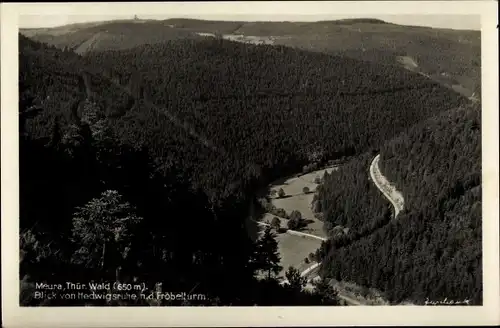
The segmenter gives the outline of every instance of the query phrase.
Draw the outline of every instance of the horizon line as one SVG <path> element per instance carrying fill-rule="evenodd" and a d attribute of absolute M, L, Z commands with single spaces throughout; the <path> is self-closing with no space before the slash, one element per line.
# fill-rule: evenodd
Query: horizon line
<path fill-rule="evenodd" d="M 181 15 L 173 17 L 151 18 L 152 15 L 142 15 L 142 19 L 139 15 L 118 15 L 111 18 L 110 15 L 106 15 L 107 19 L 98 20 L 96 16 L 92 19 L 72 22 L 56 23 L 52 25 L 23 26 L 22 22 L 19 22 L 19 29 L 47 29 L 60 28 L 68 26 L 88 24 L 109 23 L 123 21 L 132 21 L 136 20 L 145 21 L 155 21 L 159 22 L 164 21 L 180 19 L 199 21 L 218 22 L 264 23 L 266 22 L 279 23 L 310 23 L 333 22 L 337 22 L 353 20 L 371 20 L 378 21 L 382 24 L 410 27 L 435 29 L 440 30 L 480 31 L 480 27 L 476 28 L 470 27 L 455 27 L 437 26 L 424 24 L 412 23 L 405 24 L 393 22 L 380 18 L 380 16 L 395 17 L 400 16 L 423 16 L 427 17 L 432 16 L 443 16 L 441 15 L 378 15 L 379 17 L 362 16 L 356 17 L 348 16 L 335 19 L 301 20 L 287 19 L 239 19 L 236 17 L 231 17 L 231 19 L 226 19 L 223 17 L 215 19 L 211 19 L 207 17 L 185 16 Z M 266 15 L 266 18 L 274 18 L 277 16 Z M 37 15 L 22 15 L 19 17 L 28 16 L 39 16 Z M 51 16 L 59 16 L 57 15 L 50 15 Z M 42 15 L 47 17 L 48 15 Z"/>

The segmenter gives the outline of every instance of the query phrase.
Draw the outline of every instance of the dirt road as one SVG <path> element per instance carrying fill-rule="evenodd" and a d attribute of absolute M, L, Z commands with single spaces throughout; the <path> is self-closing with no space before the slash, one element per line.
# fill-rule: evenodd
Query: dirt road
<path fill-rule="evenodd" d="M 370 168 L 370 176 L 372 181 L 375 185 L 390 202 L 393 206 L 395 211 L 394 218 L 396 218 L 400 212 L 404 209 L 404 200 L 403 196 L 388 180 L 381 172 L 379 166 L 380 154 L 375 157 L 371 163 Z"/>

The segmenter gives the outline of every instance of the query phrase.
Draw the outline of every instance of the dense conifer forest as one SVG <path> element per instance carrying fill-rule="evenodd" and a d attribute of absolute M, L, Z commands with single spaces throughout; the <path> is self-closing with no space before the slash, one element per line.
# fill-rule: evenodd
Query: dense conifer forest
<path fill-rule="evenodd" d="M 322 294 L 301 291 L 291 284 L 280 285 L 273 275 L 264 280 L 256 279 L 258 272 L 277 265 L 276 260 L 262 255 L 276 253 L 276 245 L 251 241 L 243 223 L 249 205 L 243 197 L 233 194 L 215 203 L 205 192 L 192 184 L 189 167 L 169 165 L 151 156 L 148 146 L 139 142 L 127 144 L 117 136 L 112 128 L 113 122 L 102 111 L 107 94 L 109 102 L 122 96 L 107 80 L 87 72 L 80 74 L 78 58 L 20 37 L 20 135 L 21 269 L 21 303 L 25 305 L 46 304 L 33 298 L 36 283 L 59 284 L 74 281 L 85 283 L 104 281 L 145 282 L 148 290 L 153 290 L 161 282 L 163 290 L 171 292 L 190 291 L 207 296 L 200 305 L 264 305 L 337 304 L 334 291 L 323 290 Z M 172 149 L 188 149 L 194 153 L 205 148 L 194 140 L 189 143 L 189 133 Z M 48 301 L 48 305 L 110 304 L 107 300 L 77 301 L 59 300 Z M 100 83 L 103 92 L 87 94 L 89 82 Z M 144 300 L 124 302 L 130 305 L 153 304 Z M 122 301 L 110 305 L 124 305 Z M 179 134 L 186 131 L 178 127 Z M 179 304 L 166 301 L 162 304 Z M 170 142 L 175 145 L 175 135 Z M 114 91 L 117 98 L 110 98 Z"/>
<path fill-rule="evenodd" d="M 372 287 L 385 291 L 385 296 L 392 302 L 412 301 L 421 304 L 429 299 L 434 300 L 452 299 L 458 301 L 469 300 L 471 304 L 482 304 L 481 209 L 481 146 L 480 111 L 477 106 L 467 107 L 446 111 L 413 127 L 381 147 L 380 167 L 383 173 L 405 196 L 405 208 L 395 221 L 387 216 L 387 209 L 390 205 L 384 198 L 376 197 L 377 190 L 368 180 L 368 168 L 371 158 L 367 156 L 358 160 L 327 177 L 318 197 L 318 210 L 322 211 L 328 227 L 343 225 L 356 231 L 346 236 L 338 233 L 336 229 L 329 230 L 331 238 L 319 252 L 324 259 L 322 273 L 338 280 L 350 280 L 366 287 Z M 362 232 L 367 225 L 372 231 L 368 236 Z M 389 224 L 377 227 L 379 221 Z"/>
<path fill-rule="evenodd" d="M 174 35 L 166 41 L 80 55 L 73 51 L 76 45 L 63 50 L 19 35 L 20 201 L 22 305 L 40 304 L 29 296 L 35 281 L 55 284 L 67 281 L 145 281 L 151 290 L 160 282 L 164 291 L 194 291 L 207 295 L 210 301 L 195 305 L 304 305 L 339 304 L 335 293 L 323 280 L 315 292 L 306 291 L 293 269 L 288 283 L 280 285 L 275 273 L 279 272 L 275 244 L 269 230 L 258 240 L 250 239 L 245 222 L 257 191 L 275 179 L 301 171 L 306 164 L 322 165 L 331 160 L 353 159 L 338 172 L 326 176 L 313 205 L 323 219 L 330 239 L 320 250 L 323 277 L 344 278 L 386 291 L 389 300 L 420 300 L 423 295 L 457 297 L 473 294 L 475 302 L 481 298 L 476 276 L 480 273 L 480 169 L 478 165 L 480 130 L 478 110 L 464 109 L 467 99 L 419 74 L 398 67 L 281 46 L 243 44 L 220 39 L 202 39 Z M 382 169 L 409 199 L 408 208 L 393 222 L 391 208 L 368 180 L 367 170 L 372 157 L 380 151 Z M 407 254 L 407 260 L 400 259 L 394 254 Z M 431 182 L 420 185 L 422 175 Z M 256 278 L 264 272 L 267 279 Z M 52 267 L 51 273 L 41 268 Z"/>
<path fill-rule="evenodd" d="M 81 54 L 111 50 L 129 49 L 144 44 L 162 43 L 169 40 L 184 39 L 200 39 L 206 36 L 229 38 L 247 37 L 251 40 L 262 40 L 268 43 L 311 51 L 338 55 L 383 64 L 402 67 L 425 74 L 434 80 L 469 97 L 474 94 L 479 100 L 481 89 L 481 40 L 479 31 L 469 30 L 438 29 L 428 27 L 399 25 L 376 19 L 366 18 L 318 21 L 314 22 L 286 22 L 266 21 L 254 22 L 232 21 L 212 21 L 195 19 L 177 18 L 162 20 L 141 19 L 134 19 L 66 25 L 50 29 L 22 29 L 21 32 L 39 41 L 48 43 L 58 47 L 72 49 Z"/>
<path fill-rule="evenodd" d="M 54 107 L 32 122 L 38 136 L 47 136 L 55 118 L 49 116 L 64 115 L 69 122 L 71 113 L 82 111 L 82 98 L 96 103 L 98 114 L 110 120 L 110 126 L 123 142 L 137 146 L 147 146 L 153 157 L 166 166 L 181 166 L 192 172 L 192 182 L 224 197 L 261 180 L 261 185 L 273 178 L 294 171 L 308 163 L 308 154 L 315 152 L 322 153 L 323 160 L 351 156 L 376 147 L 381 141 L 389 139 L 420 120 L 460 104 L 464 99 L 417 74 L 389 66 L 379 66 L 344 58 L 306 52 L 284 47 L 256 46 L 218 40 L 191 41 L 180 40 L 117 52 L 113 51 L 91 54 L 80 59 L 72 53 L 61 54 L 57 61 L 48 56 L 35 56 L 39 66 L 27 58 L 26 62 L 32 73 L 42 75 L 32 80 L 39 95 Z M 74 76 L 62 76 L 60 65 L 68 65 Z M 49 95 L 64 90 L 60 97 Z M 42 74 L 52 68 L 55 74 Z M 67 101 L 57 103 L 59 97 Z"/>

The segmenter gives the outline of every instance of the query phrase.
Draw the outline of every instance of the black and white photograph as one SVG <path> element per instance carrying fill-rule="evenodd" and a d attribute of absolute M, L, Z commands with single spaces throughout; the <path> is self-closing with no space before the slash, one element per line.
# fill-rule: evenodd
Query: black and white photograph
<path fill-rule="evenodd" d="M 43 308 L 126 307 L 131 316 L 137 307 L 189 309 L 204 308 L 298 308 L 307 319 L 307 309 L 340 309 L 381 307 L 468 309 L 486 306 L 485 221 L 498 220 L 498 166 L 498 158 L 486 163 L 486 153 L 498 155 L 498 122 L 489 125 L 491 140 L 485 143 L 486 91 L 484 54 L 484 16 L 477 10 L 424 13 L 356 10 L 323 11 L 317 2 L 316 13 L 287 12 L 286 2 L 269 4 L 284 11 L 252 13 L 252 2 L 239 3 L 250 13 L 225 11 L 203 14 L 202 4 L 175 3 L 131 4 L 104 4 L 60 3 L 61 13 L 43 9 L 46 4 L 18 6 L 14 53 L 12 108 L 8 109 L 18 122 L 15 140 L 17 170 L 1 181 L 15 181 L 16 237 L 15 280 L 7 282 L 19 291 L 10 302 L 22 309 Z M 384 2 L 357 2 L 358 6 L 377 8 Z M 2 170 L 7 156 L 2 132 Z M 499 290 L 489 290 L 494 302 L 498 306 Z M 4 232 L 4 198 L 2 194 L 2 240 Z M 486 189 L 490 193 L 489 210 L 485 210 Z M 459 1 L 447 1 L 448 6 L 459 8 Z M 2 130 L 6 109 L 2 101 Z"/>

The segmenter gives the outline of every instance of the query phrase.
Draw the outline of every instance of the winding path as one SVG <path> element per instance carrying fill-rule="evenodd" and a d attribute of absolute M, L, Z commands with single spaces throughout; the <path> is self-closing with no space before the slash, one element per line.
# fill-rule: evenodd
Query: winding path
<path fill-rule="evenodd" d="M 395 209 L 394 218 L 396 218 L 400 212 L 404 209 L 404 200 L 403 196 L 388 180 L 385 176 L 381 173 L 379 165 L 380 158 L 380 154 L 378 154 L 371 163 L 370 168 L 370 176 L 372 181 L 375 185 L 391 203 Z"/>

